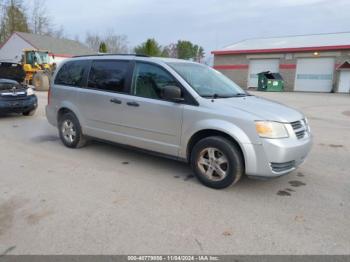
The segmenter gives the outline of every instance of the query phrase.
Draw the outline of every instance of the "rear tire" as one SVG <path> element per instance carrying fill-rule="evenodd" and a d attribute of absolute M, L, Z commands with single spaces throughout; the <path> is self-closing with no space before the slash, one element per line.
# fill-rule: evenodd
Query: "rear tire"
<path fill-rule="evenodd" d="M 58 128 L 59 132 L 59 135 L 63 144 L 67 147 L 72 148 L 80 148 L 86 145 L 87 140 L 86 139 L 83 134 L 82 131 L 80 124 L 77 118 L 73 113 L 69 112 L 64 114 L 59 118 Z"/>
<path fill-rule="evenodd" d="M 40 91 L 48 91 L 49 89 L 49 77 L 46 73 L 42 72 L 38 72 L 33 76 L 33 80 L 32 81 L 35 88 L 35 90 Z"/>
<path fill-rule="evenodd" d="M 235 184 L 239 181 L 244 172 L 244 161 L 241 153 L 238 147 L 231 141 L 223 137 L 217 136 L 209 137 L 200 140 L 193 148 L 191 154 L 191 166 L 196 176 L 201 183 L 208 187 L 216 189 L 221 189 L 226 188 Z"/>

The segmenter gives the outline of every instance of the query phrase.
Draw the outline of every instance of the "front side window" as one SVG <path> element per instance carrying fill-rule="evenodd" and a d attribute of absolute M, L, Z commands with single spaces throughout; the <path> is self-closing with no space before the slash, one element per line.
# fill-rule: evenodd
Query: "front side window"
<path fill-rule="evenodd" d="M 91 88 L 105 91 L 118 92 L 124 92 L 125 90 L 124 85 L 125 87 L 125 82 L 128 69 L 129 61 L 106 61 L 100 60 L 102 61 L 94 61 L 91 68 L 89 77 L 88 82 L 88 87 Z"/>
<path fill-rule="evenodd" d="M 242 90 L 239 86 L 225 76 L 219 72 L 207 66 L 199 64 L 193 63 L 176 62 L 172 62 L 167 64 L 172 67 L 198 94 L 203 97 L 217 98 L 221 98 L 242 96 L 249 95 Z"/>
<path fill-rule="evenodd" d="M 86 61 L 72 61 L 64 64 L 59 71 L 55 79 L 55 84 L 59 85 L 74 86 L 79 86 L 79 87 L 83 85 L 84 75 L 86 69 L 87 69 L 86 65 Z"/>
<path fill-rule="evenodd" d="M 146 63 L 136 63 L 133 76 L 132 93 L 133 95 L 143 97 L 155 99 L 162 99 L 162 91 L 165 86 L 178 86 L 177 82 L 173 76 L 165 70 L 158 66 Z"/>

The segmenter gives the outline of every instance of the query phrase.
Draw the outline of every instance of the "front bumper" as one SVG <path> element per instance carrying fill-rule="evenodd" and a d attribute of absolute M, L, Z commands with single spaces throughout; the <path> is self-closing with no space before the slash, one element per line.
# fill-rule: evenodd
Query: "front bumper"
<path fill-rule="evenodd" d="M 0 112 L 1 114 L 14 113 L 22 113 L 31 111 L 36 109 L 38 105 L 38 101 L 36 96 L 35 95 L 31 95 L 31 96 L 18 97 L 4 98 L 0 98 Z"/>
<path fill-rule="evenodd" d="M 269 178 L 283 176 L 293 171 L 304 162 L 312 146 L 312 138 L 311 134 L 309 134 L 301 139 L 294 138 L 282 139 L 263 139 L 261 144 L 255 144 L 245 145 L 246 156 L 246 173 L 248 176 L 260 178 Z"/>

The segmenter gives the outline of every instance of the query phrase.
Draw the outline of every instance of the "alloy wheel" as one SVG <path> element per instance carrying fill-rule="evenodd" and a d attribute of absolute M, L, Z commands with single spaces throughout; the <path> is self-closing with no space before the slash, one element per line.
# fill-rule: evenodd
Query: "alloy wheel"
<path fill-rule="evenodd" d="M 201 151 L 198 158 L 197 163 L 199 169 L 202 174 L 208 179 L 216 182 L 224 180 L 226 178 L 229 168 L 229 163 L 228 159 L 225 154 L 221 151 L 219 149 L 210 147 L 211 148 L 206 148 Z"/>
<path fill-rule="evenodd" d="M 62 132 L 63 138 L 69 143 L 73 143 L 75 141 L 76 137 L 76 130 L 74 125 L 72 121 L 68 119 L 67 119 L 63 121 L 61 130 Z"/>

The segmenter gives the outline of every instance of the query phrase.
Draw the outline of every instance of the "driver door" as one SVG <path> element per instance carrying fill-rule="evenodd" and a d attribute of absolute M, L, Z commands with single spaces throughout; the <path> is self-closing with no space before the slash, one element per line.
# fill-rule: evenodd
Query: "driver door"
<path fill-rule="evenodd" d="M 132 145 L 135 146 L 173 156 L 177 156 L 179 151 L 181 135 L 182 119 L 184 104 L 172 102 L 162 99 L 162 88 L 171 85 L 179 85 L 174 77 L 170 73 L 160 66 L 151 63 L 141 62 L 136 62 L 134 69 L 131 90 L 131 95 L 127 97 L 125 113 L 124 116 L 127 118 L 123 122 L 128 124 L 124 131 L 132 138 Z"/>

